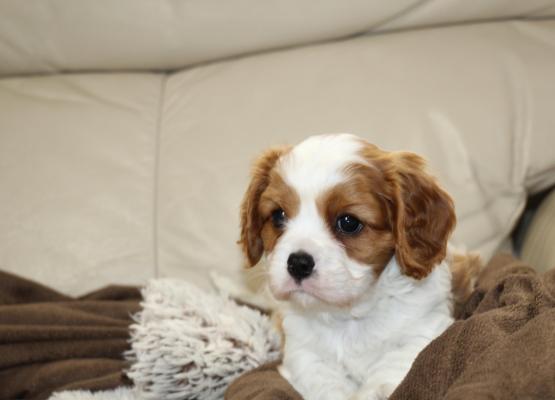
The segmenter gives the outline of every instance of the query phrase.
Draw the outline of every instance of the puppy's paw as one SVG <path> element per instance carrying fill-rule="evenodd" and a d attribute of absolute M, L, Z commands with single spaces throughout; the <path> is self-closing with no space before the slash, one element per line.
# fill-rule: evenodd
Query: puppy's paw
<path fill-rule="evenodd" d="M 392 393 L 395 389 L 397 385 L 392 383 L 383 383 L 373 386 L 365 386 L 352 396 L 349 400 L 387 400 Z"/>

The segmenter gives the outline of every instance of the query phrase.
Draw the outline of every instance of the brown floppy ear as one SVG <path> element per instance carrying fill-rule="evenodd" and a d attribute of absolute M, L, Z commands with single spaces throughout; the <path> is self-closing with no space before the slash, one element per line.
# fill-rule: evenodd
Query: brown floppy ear
<path fill-rule="evenodd" d="M 396 257 L 405 274 L 418 279 L 422 279 L 430 273 L 434 266 L 445 258 L 447 249 L 447 242 L 456 222 L 453 202 L 450 196 L 439 186 L 434 178 L 425 172 L 425 161 L 416 154 L 405 152 L 392 153 L 396 185 L 394 197 L 396 205 L 393 226 L 394 235 L 396 239 Z"/>
<path fill-rule="evenodd" d="M 262 153 L 255 162 L 252 170 L 250 183 L 242 201 L 240 215 L 241 233 L 239 243 L 250 267 L 256 265 L 262 256 L 264 249 L 263 242 L 261 238 L 261 232 L 264 222 L 259 213 L 259 204 L 261 196 L 267 187 L 269 183 L 270 172 L 275 165 L 281 155 L 285 153 L 289 148 L 287 147 L 280 147 L 278 148 L 271 148 Z"/>

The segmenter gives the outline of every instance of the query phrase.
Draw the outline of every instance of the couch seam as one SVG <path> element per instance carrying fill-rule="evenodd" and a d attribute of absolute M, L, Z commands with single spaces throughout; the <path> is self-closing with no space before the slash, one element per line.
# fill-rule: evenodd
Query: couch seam
<path fill-rule="evenodd" d="M 435 0 L 415 0 L 414 2 L 406 6 L 400 10 L 389 15 L 384 18 L 362 32 L 369 32 L 374 33 L 385 26 L 385 31 L 387 31 L 387 25 L 393 23 L 406 16 L 409 15 L 417 10 L 421 9 L 425 6 L 434 1 Z"/>
<path fill-rule="evenodd" d="M 156 122 L 155 122 L 153 159 L 154 163 L 153 168 L 153 190 L 152 199 L 153 203 L 152 216 L 152 244 L 154 273 L 155 277 L 159 277 L 159 228 L 158 224 L 159 218 L 158 212 L 159 196 L 159 182 L 160 160 L 160 145 L 162 121 L 166 88 L 168 78 L 168 74 L 164 74 L 160 82 L 159 95 L 157 110 Z"/>

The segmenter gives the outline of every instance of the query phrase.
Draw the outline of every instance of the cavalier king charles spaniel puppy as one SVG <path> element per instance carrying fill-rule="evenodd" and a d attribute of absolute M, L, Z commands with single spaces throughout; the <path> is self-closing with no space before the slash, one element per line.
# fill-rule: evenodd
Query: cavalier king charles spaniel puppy
<path fill-rule="evenodd" d="M 283 360 L 278 370 L 306 400 L 387 399 L 406 375 L 418 353 L 452 323 L 454 302 L 468 294 L 477 271 L 477 258 L 449 254 L 447 241 L 455 225 L 454 205 L 450 197 L 425 170 L 425 162 L 416 154 L 405 152 L 386 152 L 353 134 L 312 136 L 294 147 L 273 148 L 263 153 L 256 162 L 241 208 L 241 245 L 250 267 L 263 261 L 270 291 L 283 307 L 281 311 L 282 325 L 285 338 Z"/>

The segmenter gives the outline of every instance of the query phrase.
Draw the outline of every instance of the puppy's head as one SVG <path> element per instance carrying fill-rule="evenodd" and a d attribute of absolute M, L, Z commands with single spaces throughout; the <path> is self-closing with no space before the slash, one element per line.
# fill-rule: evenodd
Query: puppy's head
<path fill-rule="evenodd" d="M 455 223 L 452 200 L 424 170 L 424 161 L 415 154 L 403 152 L 385 152 L 353 135 L 341 134 L 310 137 L 297 146 L 271 149 L 262 154 L 255 164 L 251 181 L 241 206 L 241 244 L 249 266 L 255 266 L 264 255 L 267 262 L 270 289 L 278 299 L 289 299 L 306 306 L 323 303 L 335 306 L 346 306 L 354 302 L 370 289 L 391 258 L 395 256 L 404 274 L 421 280 L 445 257 L 447 241 Z"/>

